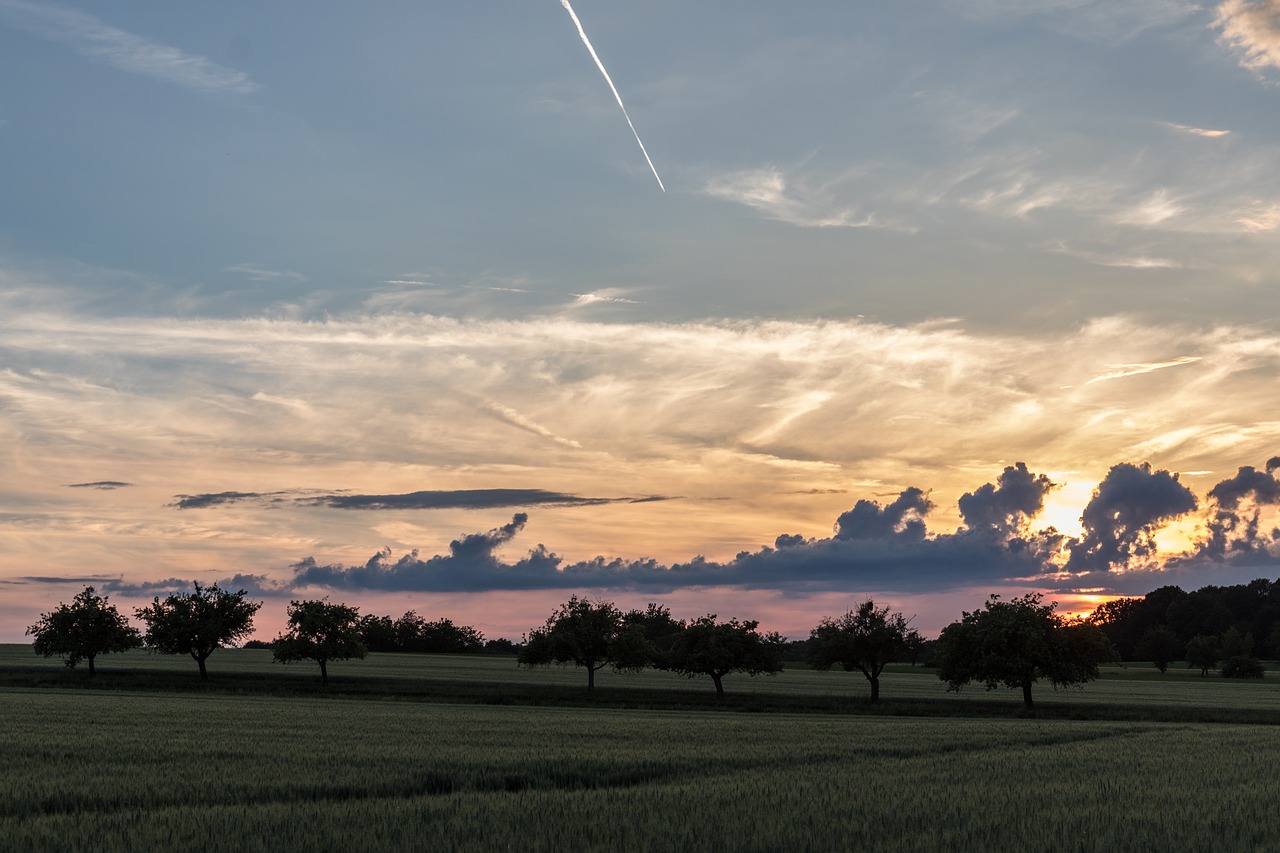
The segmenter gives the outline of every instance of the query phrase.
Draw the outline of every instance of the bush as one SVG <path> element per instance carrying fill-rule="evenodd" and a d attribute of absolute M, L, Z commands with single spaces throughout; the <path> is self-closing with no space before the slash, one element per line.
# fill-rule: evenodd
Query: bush
<path fill-rule="evenodd" d="M 1232 678 L 1261 678 L 1265 675 L 1262 662 L 1252 656 L 1236 655 L 1226 660 L 1221 667 L 1221 676 Z"/>

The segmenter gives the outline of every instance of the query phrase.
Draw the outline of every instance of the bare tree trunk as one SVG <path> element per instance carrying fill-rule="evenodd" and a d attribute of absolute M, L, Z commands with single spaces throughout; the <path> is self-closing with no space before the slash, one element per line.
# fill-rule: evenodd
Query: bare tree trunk
<path fill-rule="evenodd" d="M 95 674 L 95 654 L 89 654 L 85 657 L 87 657 L 89 676 L 92 678 Z"/>
<path fill-rule="evenodd" d="M 322 686 L 327 686 L 327 668 L 325 659 L 322 659 L 318 661 L 320 668 L 322 680 Z"/>
<path fill-rule="evenodd" d="M 716 673 L 710 673 L 715 686 L 718 698 L 723 698 L 724 692 L 721 675 Z"/>
<path fill-rule="evenodd" d="M 1033 709 L 1032 688 L 1032 683 L 1029 679 L 1023 682 L 1022 687 L 1024 705 L 1026 709 Z"/>
<path fill-rule="evenodd" d="M 878 703 L 879 699 L 879 691 L 880 689 L 879 676 L 869 678 L 871 686 L 871 698 L 870 700 L 872 704 Z"/>

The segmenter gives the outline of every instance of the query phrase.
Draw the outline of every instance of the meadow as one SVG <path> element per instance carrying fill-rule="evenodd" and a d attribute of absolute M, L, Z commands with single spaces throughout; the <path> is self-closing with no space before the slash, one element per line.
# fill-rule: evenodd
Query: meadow
<path fill-rule="evenodd" d="M 1013 693 L 946 692 L 930 670 L 893 671 L 876 714 L 838 713 L 837 706 L 865 708 L 865 682 L 859 675 L 792 668 L 775 678 L 727 678 L 729 693 L 761 705 L 697 706 L 711 684 L 658 673 L 602 676 L 600 698 L 584 699 L 582 672 L 572 669 L 524 670 L 503 657 L 383 655 L 341 666 L 330 694 L 319 693 L 314 667 L 272 665 L 269 651 L 223 650 L 211 657 L 212 684 L 200 685 L 191 661 L 142 654 L 107 657 L 93 682 L 19 646 L 0 647 L 0 789 L 0 848 L 16 850 L 208 849 L 229 850 L 433 849 L 716 850 L 1151 850 L 1251 850 L 1271 848 L 1280 833 L 1279 743 L 1277 684 L 1119 669 L 1081 691 L 1038 691 L 1043 711 L 1027 717 Z M 1240 706 L 1260 723 L 1198 722 Z M 668 707 L 622 707 L 616 697 L 631 693 L 650 706 L 666 695 Z M 774 711 L 787 696 L 825 713 Z M 437 690 L 382 690 L 400 683 L 437 685 Z M 39 687 L 14 683 L 39 676 L 49 680 Z M 1152 719 L 1129 719 L 1146 706 Z M 449 685 L 464 698 L 447 702 Z"/>

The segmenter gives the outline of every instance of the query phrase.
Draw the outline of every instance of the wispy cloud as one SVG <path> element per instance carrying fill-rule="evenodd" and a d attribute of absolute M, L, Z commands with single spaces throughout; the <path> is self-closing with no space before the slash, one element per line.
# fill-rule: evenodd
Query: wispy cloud
<path fill-rule="evenodd" d="M 610 288 L 579 294 L 573 294 L 574 298 L 572 306 L 581 307 L 598 304 L 622 304 L 633 305 L 642 304 L 635 300 L 621 295 L 622 291 Z"/>
<path fill-rule="evenodd" d="M 245 73 L 224 67 L 203 56 L 187 53 L 177 48 L 159 44 L 107 24 L 100 19 L 87 13 L 53 5 L 33 3 L 26 0 L 0 0 L 0 16 L 12 25 L 49 40 L 64 43 L 83 56 L 101 60 L 121 70 L 153 78 L 201 92 L 246 95 L 259 91 L 261 87 Z"/>
<path fill-rule="evenodd" d="M 1232 49 L 1240 54 L 1240 65 L 1261 75 L 1266 69 L 1280 69 L 1280 3 L 1275 0 L 1226 0 L 1218 7 L 1214 25 L 1221 30 L 1221 40 Z"/>
<path fill-rule="evenodd" d="M 292 271 L 281 271 L 269 269 L 255 264 L 243 263 L 227 267 L 226 271 L 242 274 L 254 281 L 263 282 L 289 281 L 304 282 L 308 280 L 306 275 Z"/>
<path fill-rule="evenodd" d="M 1108 365 L 1112 369 L 1108 372 L 1088 380 L 1087 384 L 1151 373 L 1155 371 L 1195 363 L 1202 360 L 1198 357 L 1185 356 L 1166 361 L 1143 363 Z"/>
<path fill-rule="evenodd" d="M 717 176 L 706 182 L 703 191 L 712 197 L 741 204 L 758 210 L 771 219 L 806 228 L 855 228 L 876 227 L 880 224 L 873 215 L 860 213 L 856 209 L 835 204 L 827 194 L 790 183 L 782 171 L 774 166 L 730 172 Z"/>
<path fill-rule="evenodd" d="M 1208 138 L 1221 138 L 1230 134 L 1230 130 L 1224 130 L 1208 129 L 1181 124 L 1170 122 L 1160 122 L 1160 124 L 1171 129 L 1185 134 Z"/>

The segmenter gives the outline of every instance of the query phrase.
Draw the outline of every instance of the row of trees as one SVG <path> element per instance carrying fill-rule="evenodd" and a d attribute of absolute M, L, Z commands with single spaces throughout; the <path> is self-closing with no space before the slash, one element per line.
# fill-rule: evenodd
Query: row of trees
<path fill-rule="evenodd" d="M 1222 586 L 1210 585 L 1188 592 L 1177 586 L 1162 586 L 1141 597 L 1115 599 L 1098 606 L 1088 619 L 1105 632 L 1123 661 L 1154 660 L 1149 640 L 1144 646 L 1144 638 L 1153 631 L 1167 631 L 1174 639 L 1175 654 L 1188 647 L 1196 637 L 1224 638 L 1232 628 L 1241 636 L 1249 635 L 1257 639 L 1243 655 L 1250 656 L 1256 653 L 1269 658 L 1280 658 L 1280 580 L 1257 579 L 1245 584 Z M 1233 655 L 1226 655 L 1218 660 L 1225 660 Z"/>
<path fill-rule="evenodd" d="M 573 597 L 550 616 L 545 625 L 531 631 L 518 659 L 525 666 L 570 662 L 587 670 L 589 692 L 594 688 L 595 672 L 609 665 L 621 671 L 652 667 L 692 676 L 710 676 L 719 696 L 724 694 L 722 679 L 731 673 L 774 674 L 783 669 L 781 636 L 758 633 L 756 621 L 718 622 L 714 614 L 688 622 L 673 619 L 667 609 L 651 603 L 645 611 L 622 612 L 610 602 L 592 602 Z M 1056 603 L 1045 604 L 1037 593 L 1006 601 L 992 595 L 981 610 L 963 613 L 962 619 L 944 628 L 936 644 L 938 675 L 954 691 L 972 682 L 1020 689 L 1027 708 L 1033 707 L 1032 685 L 1043 679 L 1058 687 L 1076 686 L 1098 677 L 1100 664 L 1116 657 L 1110 643 L 1098 627 L 1084 620 L 1066 620 L 1055 612 Z M 824 671 L 836 666 L 861 673 L 870 684 L 872 703 L 880 700 L 880 677 L 886 666 L 923 641 L 904 615 L 868 600 L 840 617 L 824 619 L 812 630 L 807 644 L 809 664 Z"/>
<path fill-rule="evenodd" d="M 675 619 L 668 609 L 657 604 L 624 613 L 608 601 L 591 601 L 573 596 L 527 636 L 517 658 L 520 665 L 574 664 L 587 670 L 587 690 L 594 690 L 596 672 L 607 667 L 626 672 L 650 667 L 686 675 L 710 677 L 719 696 L 724 694 L 723 679 L 730 674 L 770 675 L 782 671 L 784 639 L 776 633 L 761 633 L 755 620 L 720 620 L 713 614 L 688 621 Z M 1025 706 L 1033 707 L 1032 686 L 1043 679 L 1058 687 L 1078 686 L 1097 677 L 1100 663 L 1118 658 L 1103 618 L 1065 620 L 1035 592 L 1004 602 L 997 596 L 943 629 L 932 650 L 939 677 L 954 691 L 972 682 L 1021 690 Z M 64 656 L 69 667 L 86 660 L 92 676 L 96 656 L 143 646 L 162 653 L 191 655 L 207 680 L 206 660 L 214 650 L 249 636 L 260 603 L 249 601 L 244 590 L 235 593 L 197 583 L 193 592 L 170 595 L 136 611 L 146 630 L 140 632 L 90 586 L 29 628 L 37 654 Z M 315 661 L 326 684 L 328 662 L 366 657 L 368 650 L 426 651 L 475 651 L 484 644 L 480 633 L 447 620 L 427 622 L 411 611 L 393 622 L 390 617 L 360 616 L 356 608 L 324 601 L 293 601 L 288 608 L 288 630 L 271 643 L 276 661 Z M 823 619 L 805 641 L 808 663 L 823 671 L 835 666 L 861 673 L 870 684 L 872 703 L 880 699 L 880 677 L 886 665 L 926 643 L 902 615 L 868 600 L 840 617 Z M 1186 660 L 1206 672 L 1224 658 L 1224 675 L 1260 675 L 1262 666 L 1249 656 L 1254 640 L 1232 626 L 1220 637 L 1197 635 L 1185 646 Z M 1180 650 L 1178 636 L 1160 625 L 1141 636 L 1135 648 L 1163 670 Z"/>

